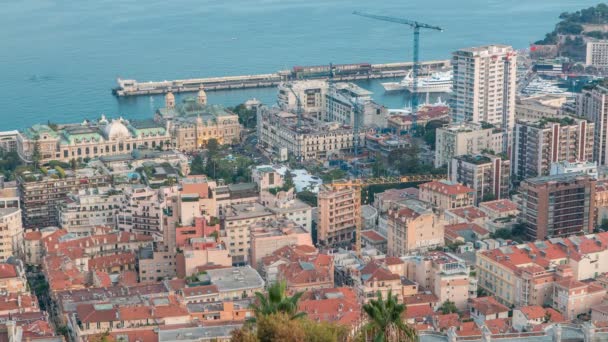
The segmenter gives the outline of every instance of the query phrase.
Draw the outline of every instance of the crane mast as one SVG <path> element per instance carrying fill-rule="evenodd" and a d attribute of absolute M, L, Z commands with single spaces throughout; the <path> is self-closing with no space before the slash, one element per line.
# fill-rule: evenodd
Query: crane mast
<path fill-rule="evenodd" d="M 422 29 L 426 29 L 438 31 L 444 31 L 441 27 L 431 25 L 405 19 L 386 16 L 375 15 L 356 11 L 354 11 L 353 14 L 360 16 L 377 20 L 391 22 L 410 26 L 413 30 L 414 37 L 413 44 L 413 56 L 412 79 L 413 82 L 412 87 L 412 119 L 413 117 L 412 126 L 412 130 L 416 130 L 416 125 L 418 102 L 417 91 L 418 93 L 418 80 L 420 69 L 419 53 L 420 31 Z"/>

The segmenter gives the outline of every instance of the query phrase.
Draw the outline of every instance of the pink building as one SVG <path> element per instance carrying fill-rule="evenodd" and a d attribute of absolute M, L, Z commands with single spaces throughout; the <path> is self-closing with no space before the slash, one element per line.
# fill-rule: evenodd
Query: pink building
<path fill-rule="evenodd" d="M 250 227 L 251 255 L 250 259 L 253 267 L 258 268 L 263 257 L 270 255 L 277 250 L 285 246 L 296 245 L 304 245 L 313 246 L 311 235 L 303 227 L 288 219 L 281 218 L 274 220 L 269 220 L 256 222 Z"/>
<path fill-rule="evenodd" d="M 194 220 L 194 224 L 190 226 L 179 226 L 175 228 L 176 234 L 176 246 L 180 248 L 191 244 L 191 239 L 198 238 L 206 237 L 210 237 L 215 231 L 219 235 L 220 228 L 219 224 L 213 225 L 209 225 L 204 217 L 196 217 Z"/>
<path fill-rule="evenodd" d="M 602 286 L 596 283 L 584 283 L 571 278 L 559 281 L 554 284 L 553 295 L 553 307 L 562 313 L 567 320 L 575 319 L 579 315 L 589 313 L 592 307 L 601 304 L 607 292 Z"/>

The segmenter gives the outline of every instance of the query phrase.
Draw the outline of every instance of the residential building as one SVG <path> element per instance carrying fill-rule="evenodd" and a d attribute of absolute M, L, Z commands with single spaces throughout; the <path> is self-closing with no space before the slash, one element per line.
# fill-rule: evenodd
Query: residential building
<path fill-rule="evenodd" d="M 121 118 L 109 120 L 102 116 L 99 120 L 91 121 L 86 120 L 82 123 L 65 124 L 54 127 L 38 124 L 30 127 L 21 132 L 17 137 L 18 154 L 27 160 L 31 160 L 34 148 L 38 144 L 41 155 L 40 163 L 46 163 L 52 160 L 58 160 L 64 162 L 69 162 L 74 159 L 95 158 L 103 156 L 123 154 L 137 149 L 141 146 L 153 148 L 161 148 L 166 147 L 171 138 L 169 134 L 162 125 L 156 124 L 149 120 L 141 121 L 131 121 Z"/>
<path fill-rule="evenodd" d="M 563 119 L 543 119 L 533 122 L 518 121 L 513 132 L 513 143 L 511 163 L 514 183 L 527 178 L 550 175 L 551 164 L 564 161 L 568 162 L 577 161 L 593 161 L 594 132 L 595 124 L 584 120 L 565 118 Z"/>
<path fill-rule="evenodd" d="M 466 245 L 468 243 L 472 244 L 478 242 L 478 241 L 487 239 L 490 235 L 490 231 L 475 223 L 470 223 L 466 222 L 464 223 L 458 223 L 446 225 L 444 231 L 444 237 L 447 244 L 461 243 Z"/>
<path fill-rule="evenodd" d="M 604 84 L 598 84 L 590 88 L 583 89 L 577 100 L 577 107 L 576 114 L 580 117 L 585 117 L 595 125 L 594 130 L 593 161 L 597 162 L 599 166 L 603 166 L 608 165 L 608 108 L 607 103 L 608 87 Z"/>
<path fill-rule="evenodd" d="M 334 288 L 334 261 L 333 256 L 319 252 L 311 245 L 289 245 L 276 250 L 271 255 L 261 258 L 261 268 L 268 283 L 273 283 L 279 281 L 284 281 L 287 286 L 287 290 L 291 293 L 320 289 L 330 288 Z"/>
<path fill-rule="evenodd" d="M 281 83 L 278 87 L 277 103 L 282 110 L 295 113 L 299 109 L 297 105 L 301 105 L 302 114 L 313 119 L 322 120 L 326 111 L 326 96 L 328 89 L 328 85 L 326 81 L 322 80 L 300 80 L 297 81 Z"/>
<path fill-rule="evenodd" d="M 4 294 L 24 294 L 29 292 L 28 287 L 27 280 L 25 272 L 25 267 L 21 261 L 15 262 L 15 260 L 11 260 L 9 264 L 4 260 L 0 265 L 0 291 Z"/>
<path fill-rule="evenodd" d="M 479 154 L 486 151 L 503 152 L 503 132 L 497 130 L 491 125 L 466 122 L 464 123 L 453 123 L 447 126 L 436 129 L 435 162 L 434 160 L 435 167 L 439 167 L 449 164 L 454 157 L 462 155 L 472 155 Z"/>
<path fill-rule="evenodd" d="M 152 236 L 157 241 L 162 241 L 164 228 L 162 216 L 165 203 L 160 190 L 150 188 L 144 185 L 133 185 L 133 186 L 125 188 L 124 193 L 126 198 L 122 207 L 116 216 L 117 224 L 119 230 Z"/>
<path fill-rule="evenodd" d="M 584 161 L 571 162 L 565 161 L 554 163 L 551 164 L 551 168 L 550 175 L 557 175 L 571 173 L 582 173 L 587 174 L 595 179 L 598 179 L 598 168 L 596 162 Z"/>
<path fill-rule="evenodd" d="M 190 225 L 194 223 L 195 219 L 201 217 L 210 218 L 219 216 L 217 198 L 213 195 L 213 191 L 217 188 L 215 182 L 208 180 L 206 176 L 188 176 L 180 180 L 181 185 L 181 189 L 176 197 L 179 218 L 179 222 L 183 225 Z"/>
<path fill-rule="evenodd" d="M 0 263 L 5 261 L 12 256 L 22 257 L 24 254 L 23 241 L 24 233 L 22 223 L 22 216 L 20 208 L 0 208 Z"/>
<path fill-rule="evenodd" d="M 381 260 L 372 260 L 358 272 L 359 276 L 355 280 L 355 287 L 358 292 L 359 298 L 365 303 L 377 297 L 379 292 L 386 299 L 390 291 L 396 297 L 399 302 L 403 302 L 402 287 L 403 289 L 402 280 L 400 275 L 391 271 L 386 264 L 386 263 Z"/>
<path fill-rule="evenodd" d="M 448 106 L 438 105 L 424 105 L 418 108 L 416 119 L 416 125 L 423 127 L 430 121 L 441 121 L 445 122 L 449 121 L 449 114 L 450 110 Z M 388 127 L 395 133 L 400 134 L 410 131 L 414 120 L 414 116 L 410 114 L 408 115 L 401 115 L 403 114 L 395 115 L 393 114 L 388 117 L 387 123 Z"/>
<path fill-rule="evenodd" d="M 17 177 L 20 199 L 20 206 L 22 210 L 23 220 L 23 226 L 26 228 L 38 228 L 59 225 L 59 216 L 57 208 L 62 201 L 66 200 L 69 193 L 74 193 L 84 189 L 93 188 L 106 187 L 110 185 L 111 177 L 95 169 L 87 168 L 73 170 L 51 170 L 47 176 L 41 173 L 27 171 L 22 173 Z"/>
<path fill-rule="evenodd" d="M 506 132 L 514 127 L 515 119 L 516 80 L 517 68 L 517 53 L 512 47 L 504 45 L 491 45 L 485 46 L 461 49 L 452 54 L 453 80 L 453 86 L 451 102 L 451 115 L 454 122 L 486 122 L 501 128 Z"/>
<path fill-rule="evenodd" d="M 520 213 L 517 204 L 507 199 L 501 199 L 503 200 L 498 200 L 479 203 L 479 209 L 487 215 L 487 219 L 485 225 L 486 229 L 491 232 L 495 232 L 500 229 L 504 228 L 509 229 L 516 223 Z"/>
<path fill-rule="evenodd" d="M 274 168 L 270 166 L 262 165 L 256 167 L 252 169 L 252 180 L 257 184 L 260 191 L 283 187 L 284 181 L 283 176 Z"/>
<path fill-rule="evenodd" d="M 361 305 L 357 297 L 357 293 L 353 288 L 347 287 L 336 287 L 338 288 L 321 289 L 317 289 L 305 292 L 298 303 L 298 311 L 307 313 L 307 317 L 315 321 L 328 322 L 353 328 L 357 326 L 361 321 Z"/>
<path fill-rule="evenodd" d="M 249 297 L 253 297 L 256 292 L 263 292 L 264 290 L 265 283 L 257 271 L 249 266 L 243 267 L 233 267 L 207 270 L 207 275 L 211 284 L 216 286 L 219 292 L 220 300 L 235 300 Z"/>
<path fill-rule="evenodd" d="M 521 219 L 526 228 L 526 235 L 533 240 L 542 240 L 553 237 L 563 237 L 580 233 L 591 233 L 594 229 L 596 181 L 588 175 L 571 173 L 559 175 L 525 179 L 520 186 L 521 201 L 520 205 Z"/>
<path fill-rule="evenodd" d="M 541 306 L 534 305 L 530 306 L 519 307 L 514 309 L 512 318 L 513 328 L 519 331 L 532 331 L 535 326 L 546 323 L 558 323 L 565 322 L 563 315 L 559 312 L 552 308 L 544 308 Z"/>
<path fill-rule="evenodd" d="M 296 197 L 295 189 L 293 188 L 287 191 L 281 191 L 274 195 L 268 192 L 261 192 L 260 199 L 261 203 L 267 207 L 278 219 L 282 218 L 291 220 L 296 224 L 302 226 L 306 231 L 310 232 L 312 228 L 312 207 Z"/>
<path fill-rule="evenodd" d="M 64 230 L 60 230 L 56 227 L 47 227 L 39 230 L 32 230 L 24 232 L 24 249 L 25 261 L 26 265 L 38 266 L 41 264 L 43 251 L 42 243 L 44 239 L 50 235 L 55 235 L 58 237 L 65 234 L 67 232 Z"/>
<path fill-rule="evenodd" d="M 475 205 L 476 195 L 476 190 L 466 186 L 457 183 L 445 181 L 434 181 L 419 185 L 419 200 L 430 203 L 435 207 L 444 210 L 470 206 Z"/>
<path fill-rule="evenodd" d="M 266 151 L 278 155 L 280 160 L 288 160 L 288 154 L 299 160 L 324 160 L 336 156 L 340 156 L 352 152 L 356 141 L 363 147 L 366 129 L 361 128 L 358 139 L 356 139 L 352 128 L 336 122 L 323 122 L 306 118 L 301 121 L 301 127 L 297 128 L 297 115 L 274 108 L 263 107 L 258 110 L 257 117 L 257 135 L 259 140 L 258 145 Z"/>
<path fill-rule="evenodd" d="M 590 294 L 595 294 L 595 284 L 589 284 L 588 280 L 596 277 L 608 271 L 608 263 L 604 261 L 608 256 L 608 236 L 606 232 L 592 235 L 574 236 L 567 238 L 557 238 L 514 246 L 506 246 L 477 253 L 476 264 L 478 272 L 479 285 L 498 300 L 507 305 L 525 306 L 529 305 L 552 306 L 566 316 L 571 317 L 569 313 L 562 311 L 563 306 L 570 308 L 569 300 L 577 301 Z M 554 287 L 563 280 L 580 281 L 591 287 L 583 291 L 578 289 L 579 285 L 569 282 L 565 282 L 558 292 L 566 297 L 555 298 Z M 568 294 L 569 288 L 576 289 L 572 294 Z M 555 307 L 560 304 L 562 308 Z"/>
<path fill-rule="evenodd" d="M 116 218 L 125 200 L 125 196 L 121 191 L 109 188 L 94 188 L 84 189 L 74 193 L 69 193 L 64 201 L 60 203 L 58 207 L 59 215 L 59 226 L 68 231 L 74 233 L 82 233 L 83 230 L 87 230 L 95 226 L 101 226 L 117 228 Z"/>
<path fill-rule="evenodd" d="M 387 253 L 387 238 L 374 230 L 363 230 L 361 233 L 362 245 L 365 247 L 370 247 L 375 249 L 382 253 Z"/>
<path fill-rule="evenodd" d="M 355 237 L 355 229 L 357 224 L 361 219 L 361 194 L 359 189 L 355 187 L 350 187 L 339 189 L 334 189 L 329 186 L 324 186 L 320 190 L 318 196 L 317 233 L 319 243 L 330 245 L 338 243 L 349 242 Z"/>
<path fill-rule="evenodd" d="M 486 214 L 478 208 L 473 206 L 463 207 L 453 209 L 449 209 L 444 211 L 444 219 L 447 223 L 451 224 L 466 223 L 475 223 L 484 226 L 488 218 Z"/>
<path fill-rule="evenodd" d="M 225 268 L 230 267 L 234 263 L 233 258 L 230 252 L 226 247 L 223 242 L 217 242 L 214 238 L 209 237 L 205 238 L 200 238 L 192 239 L 192 245 L 184 247 L 183 250 L 176 255 L 175 260 L 177 271 L 177 277 L 182 278 L 198 274 L 200 272 L 205 271 L 205 267 L 213 268 L 218 267 Z"/>
<path fill-rule="evenodd" d="M 525 121 L 537 121 L 545 118 L 560 119 L 566 116 L 562 108 L 568 97 L 560 95 L 554 95 L 544 94 L 542 95 L 537 95 L 526 97 L 517 97 L 516 102 L 515 117 L 516 121 L 522 120 Z"/>
<path fill-rule="evenodd" d="M 482 324 L 486 321 L 496 319 L 505 318 L 509 318 L 509 308 L 502 304 L 497 301 L 494 297 L 489 296 L 487 297 L 480 297 L 471 299 L 469 304 L 471 319 L 472 317 L 477 324 Z"/>
<path fill-rule="evenodd" d="M 352 127 L 359 125 L 359 127 L 386 127 L 387 123 L 387 116 L 388 112 L 387 108 L 374 102 L 371 97 L 373 93 L 360 87 L 353 83 L 332 83 L 326 94 L 325 105 L 326 103 L 326 110 L 323 121 L 336 122 Z M 359 117 L 359 122 L 355 123 L 356 118 Z"/>
<path fill-rule="evenodd" d="M 18 140 L 19 131 L 13 130 L 11 131 L 6 131 L 0 132 L 0 149 L 1 149 L 6 152 L 13 152 L 18 150 L 17 140 Z"/>
<path fill-rule="evenodd" d="M 394 204 L 398 204 L 404 201 L 411 199 L 418 199 L 419 193 L 417 188 L 407 188 L 403 189 L 388 189 L 383 192 L 374 194 L 374 206 L 378 209 L 380 213 L 384 213 L 388 211 Z"/>
<path fill-rule="evenodd" d="M 296 245 L 304 245 L 313 246 L 311 234 L 301 226 L 291 220 L 283 218 L 279 218 L 275 220 L 259 221 L 250 226 L 251 255 L 249 260 L 252 266 L 257 269 L 263 258 L 274 253 L 277 250 L 285 246 Z"/>
<path fill-rule="evenodd" d="M 388 241 L 387 252 L 388 256 L 400 256 L 430 249 L 444 244 L 444 227 L 445 223 L 437 213 L 426 203 L 414 200 L 409 200 L 404 207 L 396 207 L 388 211 L 387 240 Z"/>
<path fill-rule="evenodd" d="M 214 139 L 221 144 L 229 144 L 236 140 L 239 141 L 242 128 L 238 121 L 238 115 L 227 110 L 220 105 L 208 105 L 206 94 L 202 88 L 196 98 L 192 97 L 185 98 L 182 103 L 176 105 L 174 96 L 170 91 L 165 97 L 165 107 L 157 110 L 154 121 L 157 123 L 165 126 L 172 139 L 172 146 L 181 151 L 193 151 L 205 146 L 209 140 Z"/>
<path fill-rule="evenodd" d="M 572 320 L 576 318 L 580 315 L 589 313 L 591 308 L 604 303 L 604 299 L 607 293 L 606 289 L 596 283 L 585 283 L 570 278 L 555 282 L 553 292 L 553 302 L 552 307 L 562 313 L 567 320 Z"/>
<path fill-rule="evenodd" d="M 508 197 L 510 184 L 510 161 L 501 157 L 487 154 L 481 155 L 465 155 L 454 157 L 451 162 L 449 169 L 449 180 L 467 186 L 476 190 L 476 199 L 478 203 L 486 199 L 499 199 Z"/>
<path fill-rule="evenodd" d="M 587 66 L 591 66 L 602 69 L 608 67 L 608 41 L 604 40 L 590 40 L 586 42 L 586 58 L 585 63 Z"/>
<path fill-rule="evenodd" d="M 429 291 L 436 296 L 440 304 L 450 301 L 454 303 L 459 310 L 466 310 L 469 298 L 473 298 L 477 295 L 470 292 L 471 281 L 468 268 L 465 261 L 452 254 L 443 252 L 431 252 L 418 256 L 411 256 L 404 259 L 407 271 L 404 277 L 418 283 L 418 291 Z"/>
<path fill-rule="evenodd" d="M 244 204 L 237 204 L 227 207 L 221 224 L 221 237 L 229 251 L 235 265 L 239 265 L 248 263 L 249 257 L 251 252 L 250 237 L 250 227 L 257 222 L 274 219 L 275 215 L 269 209 L 258 203 L 248 203 Z"/>

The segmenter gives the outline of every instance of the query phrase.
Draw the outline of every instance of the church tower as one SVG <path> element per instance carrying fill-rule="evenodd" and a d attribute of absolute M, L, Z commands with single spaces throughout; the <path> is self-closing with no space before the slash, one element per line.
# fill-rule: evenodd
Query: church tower
<path fill-rule="evenodd" d="M 197 96 L 197 100 L 198 104 L 203 105 L 203 106 L 207 105 L 207 96 L 203 86 L 201 85 Z"/>
<path fill-rule="evenodd" d="M 175 97 L 171 91 L 170 91 L 166 94 L 165 99 L 165 106 L 167 109 L 171 109 L 175 108 Z"/>

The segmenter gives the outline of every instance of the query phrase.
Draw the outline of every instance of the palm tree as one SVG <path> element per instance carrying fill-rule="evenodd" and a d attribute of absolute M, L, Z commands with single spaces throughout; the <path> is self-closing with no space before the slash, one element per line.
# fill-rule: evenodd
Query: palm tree
<path fill-rule="evenodd" d="M 306 316 L 306 312 L 297 312 L 298 308 L 298 302 L 303 293 L 301 292 L 296 293 L 294 296 L 290 297 L 286 295 L 286 282 L 277 282 L 270 286 L 266 294 L 258 292 L 254 293 L 258 300 L 258 303 L 251 306 L 254 311 L 256 317 L 263 316 L 267 316 L 273 314 L 282 313 L 288 315 L 292 320 Z"/>
<path fill-rule="evenodd" d="M 377 299 L 373 299 L 363 306 L 363 310 L 367 314 L 369 321 L 363 328 L 363 332 L 367 336 L 368 333 L 372 333 L 374 342 L 411 341 L 418 341 L 418 336 L 416 330 L 404 323 L 403 318 L 407 308 L 402 304 L 398 304 L 397 297 L 392 295 L 392 291 L 390 289 L 386 301 L 379 290 L 377 294 Z"/>

